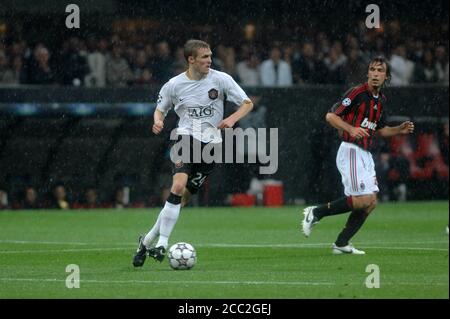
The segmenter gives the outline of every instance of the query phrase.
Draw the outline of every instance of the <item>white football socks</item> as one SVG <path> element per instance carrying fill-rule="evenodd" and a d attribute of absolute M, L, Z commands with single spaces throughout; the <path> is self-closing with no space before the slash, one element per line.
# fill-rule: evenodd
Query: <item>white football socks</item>
<path fill-rule="evenodd" d="M 153 242 L 159 234 L 159 232 L 161 221 L 161 217 L 163 210 L 162 210 L 159 215 L 157 219 L 157 220 L 152 228 L 146 235 L 143 240 L 143 243 L 145 247 L 149 248 Z"/>
<path fill-rule="evenodd" d="M 166 203 L 158 219 L 160 220 L 159 231 L 159 239 L 155 247 L 163 246 L 166 250 L 167 249 L 169 237 L 178 219 L 180 212 L 181 208 L 181 204 L 174 204 L 167 202 Z"/>

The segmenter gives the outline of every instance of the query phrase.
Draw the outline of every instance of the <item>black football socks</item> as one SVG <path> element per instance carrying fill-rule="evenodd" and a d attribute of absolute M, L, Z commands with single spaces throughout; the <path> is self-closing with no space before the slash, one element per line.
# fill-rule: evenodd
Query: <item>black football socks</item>
<path fill-rule="evenodd" d="M 334 201 L 319 206 L 315 208 L 313 212 L 315 217 L 319 220 L 327 216 L 342 214 L 348 212 L 352 210 L 352 197 L 350 196 L 348 197 L 344 197 Z"/>
<path fill-rule="evenodd" d="M 364 223 L 367 218 L 368 214 L 363 210 L 357 210 L 352 212 L 349 216 L 345 226 L 341 233 L 339 234 L 337 239 L 335 243 L 337 247 L 342 247 L 348 245 L 349 241 L 358 231 Z"/>

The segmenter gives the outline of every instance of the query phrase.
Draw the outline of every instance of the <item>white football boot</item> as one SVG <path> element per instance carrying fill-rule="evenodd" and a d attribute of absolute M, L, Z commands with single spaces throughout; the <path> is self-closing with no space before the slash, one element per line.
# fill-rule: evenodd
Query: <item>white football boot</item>
<path fill-rule="evenodd" d="M 336 246 L 336 245 L 337 244 L 333 243 L 332 248 L 332 253 L 335 254 L 350 254 L 361 255 L 365 254 L 365 252 L 361 250 L 359 250 L 353 247 L 353 245 L 351 244 L 341 247 Z"/>
<path fill-rule="evenodd" d="M 305 236 L 308 237 L 310 236 L 312 229 L 313 226 L 318 223 L 318 219 L 314 216 L 313 211 L 317 206 L 309 206 L 304 209 L 303 212 L 304 217 L 302 223 L 302 230 Z"/>

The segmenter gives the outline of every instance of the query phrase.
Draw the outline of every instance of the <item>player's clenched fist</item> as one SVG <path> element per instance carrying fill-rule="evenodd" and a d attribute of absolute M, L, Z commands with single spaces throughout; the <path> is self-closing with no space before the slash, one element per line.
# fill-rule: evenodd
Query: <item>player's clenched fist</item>
<path fill-rule="evenodd" d="M 164 126 L 163 121 L 155 121 L 155 122 L 152 127 L 152 131 L 154 134 L 158 134 L 162 131 L 163 127 Z"/>
<path fill-rule="evenodd" d="M 400 126 L 400 133 L 403 134 L 410 134 L 414 132 L 414 123 L 410 121 L 404 121 Z"/>

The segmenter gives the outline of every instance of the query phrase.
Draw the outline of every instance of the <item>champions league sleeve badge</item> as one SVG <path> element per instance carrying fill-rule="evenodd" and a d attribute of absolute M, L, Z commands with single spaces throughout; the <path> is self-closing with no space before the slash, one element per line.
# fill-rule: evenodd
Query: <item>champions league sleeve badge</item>
<path fill-rule="evenodd" d="M 350 98 L 346 98 L 342 101 L 342 105 L 347 106 L 349 106 L 351 104 L 351 100 Z"/>

